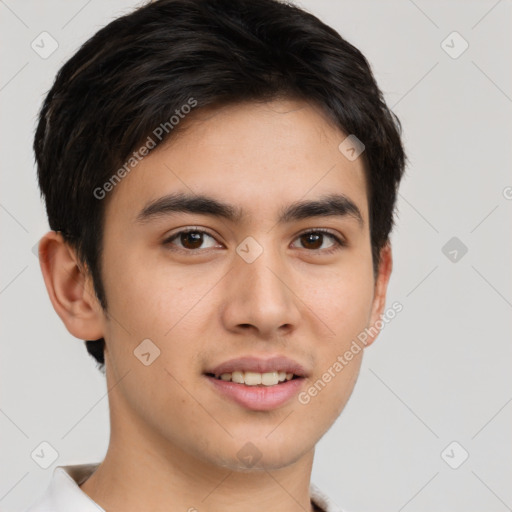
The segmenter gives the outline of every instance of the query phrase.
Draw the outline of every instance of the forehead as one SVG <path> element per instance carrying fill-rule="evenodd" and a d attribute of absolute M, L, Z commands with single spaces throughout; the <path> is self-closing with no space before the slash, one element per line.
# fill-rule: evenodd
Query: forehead
<path fill-rule="evenodd" d="M 367 224 L 367 205 L 365 173 L 362 158 L 349 160 L 338 148 L 347 135 L 333 125 L 319 108 L 299 100 L 277 100 L 264 103 L 246 103 L 199 111 L 181 121 L 185 129 L 169 139 L 145 157 L 118 183 L 108 199 L 107 217 L 121 215 L 127 222 L 136 223 L 141 211 L 149 204 L 168 194 L 180 194 L 208 196 L 235 207 L 240 220 L 256 219 L 260 216 L 282 215 L 284 204 L 336 194 L 343 194 L 359 207 L 363 222 Z"/>

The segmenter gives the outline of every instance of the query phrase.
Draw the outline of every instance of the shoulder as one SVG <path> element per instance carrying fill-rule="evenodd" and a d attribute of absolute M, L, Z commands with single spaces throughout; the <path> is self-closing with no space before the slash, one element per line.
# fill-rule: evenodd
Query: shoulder
<path fill-rule="evenodd" d="M 37 498 L 24 512 L 67 512 L 72 509 L 75 512 L 104 512 L 102 508 L 95 503 L 80 489 L 80 485 L 96 468 L 98 464 L 81 464 L 79 465 L 59 466 L 55 467 L 50 481 L 44 493 Z"/>
<path fill-rule="evenodd" d="M 350 512 L 345 509 L 340 508 L 330 497 L 317 486 L 312 482 L 310 484 L 310 492 L 311 500 L 315 506 L 323 512 Z"/>

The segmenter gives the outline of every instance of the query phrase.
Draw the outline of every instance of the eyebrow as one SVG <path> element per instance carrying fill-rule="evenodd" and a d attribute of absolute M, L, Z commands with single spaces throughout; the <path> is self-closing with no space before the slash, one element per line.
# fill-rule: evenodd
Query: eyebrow
<path fill-rule="evenodd" d="M 183 193 L 173 193 L 149 202 L 139 213 L 136 218 L 136 223 L 145 224 L 152 220 L 170 215 L 174 213 L 186 213 L 206 215 L 225 219 L 235 223 L 242 221 L 246 216 L 246 212 L 241 208 L 205 195 L 191 195 Z M 363 217 L 359 209 L 351 199 L 342 194 L 329 194 L 314 200 L 308 200 L 298 201 L 282 208 L 279 213 L 278 223 L 282 224 L 309 218 L 334 216 L 355 218 L 361 227 L 364 225 Z"/>

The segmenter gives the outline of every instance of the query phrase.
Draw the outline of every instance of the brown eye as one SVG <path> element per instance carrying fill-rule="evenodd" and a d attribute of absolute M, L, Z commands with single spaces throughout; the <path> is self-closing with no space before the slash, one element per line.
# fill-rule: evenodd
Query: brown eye
<path fill-rule="evenodd" d="M 301 247 L 313 251 L 319 251 L 322 253 L 327 254 L 332 252 L 345 246 L 345 242 L 331 232 L 319 229 L 321 230 L 312 230 L 301 234 L 298 238 L 300 241 Z M 333 242 L 326 247 L 322 248 L 327 238 Z"/>
<path fill-rule="evenodd" d="M 322 245 L 324 235 L 322 234 L 310 232 L 310 233 L 305 234 L 300 237 L 302 243 L 304 247 L 315 250 L 320 249 Z"/>
<path fill-rule="evenodd" d="M 203 242 L 203 234 L 198 232 L 186 232 L 179 235 L 180 241 L 183 247 L 187 249 L 199 249 Z"/>
<path fill-rule="evenodd" d="M 212 236 L 203 230 L 195 229 L 186 229 L 176 233 L 162 243 L 166 246 L 171 246 L 173 249 L 191 252 L 198 252 L 199 249 L 206 249 L 215 247 L 216 241 Z M 208 241 L 210 240 L 209 245 L 204 246 Z"/>

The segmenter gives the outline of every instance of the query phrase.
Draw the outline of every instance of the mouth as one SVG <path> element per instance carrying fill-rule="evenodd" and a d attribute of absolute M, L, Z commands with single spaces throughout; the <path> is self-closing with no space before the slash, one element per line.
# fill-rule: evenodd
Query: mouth
<path fill-rule="evenodd" d="M 248 356 L 227 361 L 213 368 L 206 370 L 203 374 L 212 387 L 213 390 L 223 398 L 236 403 L 246 409 L 261 411 L 274 409 L 287 404 L 303 388 L 308 374 L 303 366 L 296 362 L 283 356 L 277 356 L 270 359 L 264 359 Z"/>
<path fill-rule="evenodd" d="M 241 371 L 236 371 L 219 374 L 209 373 L 205 373 L 205 376 L 226 382 L 232 382 L 250 387 L 268 387 L 278 385 L 291 380 L 304 378 L 291 372 L 277 371 L 261 373 L 257 372 Z"/>

